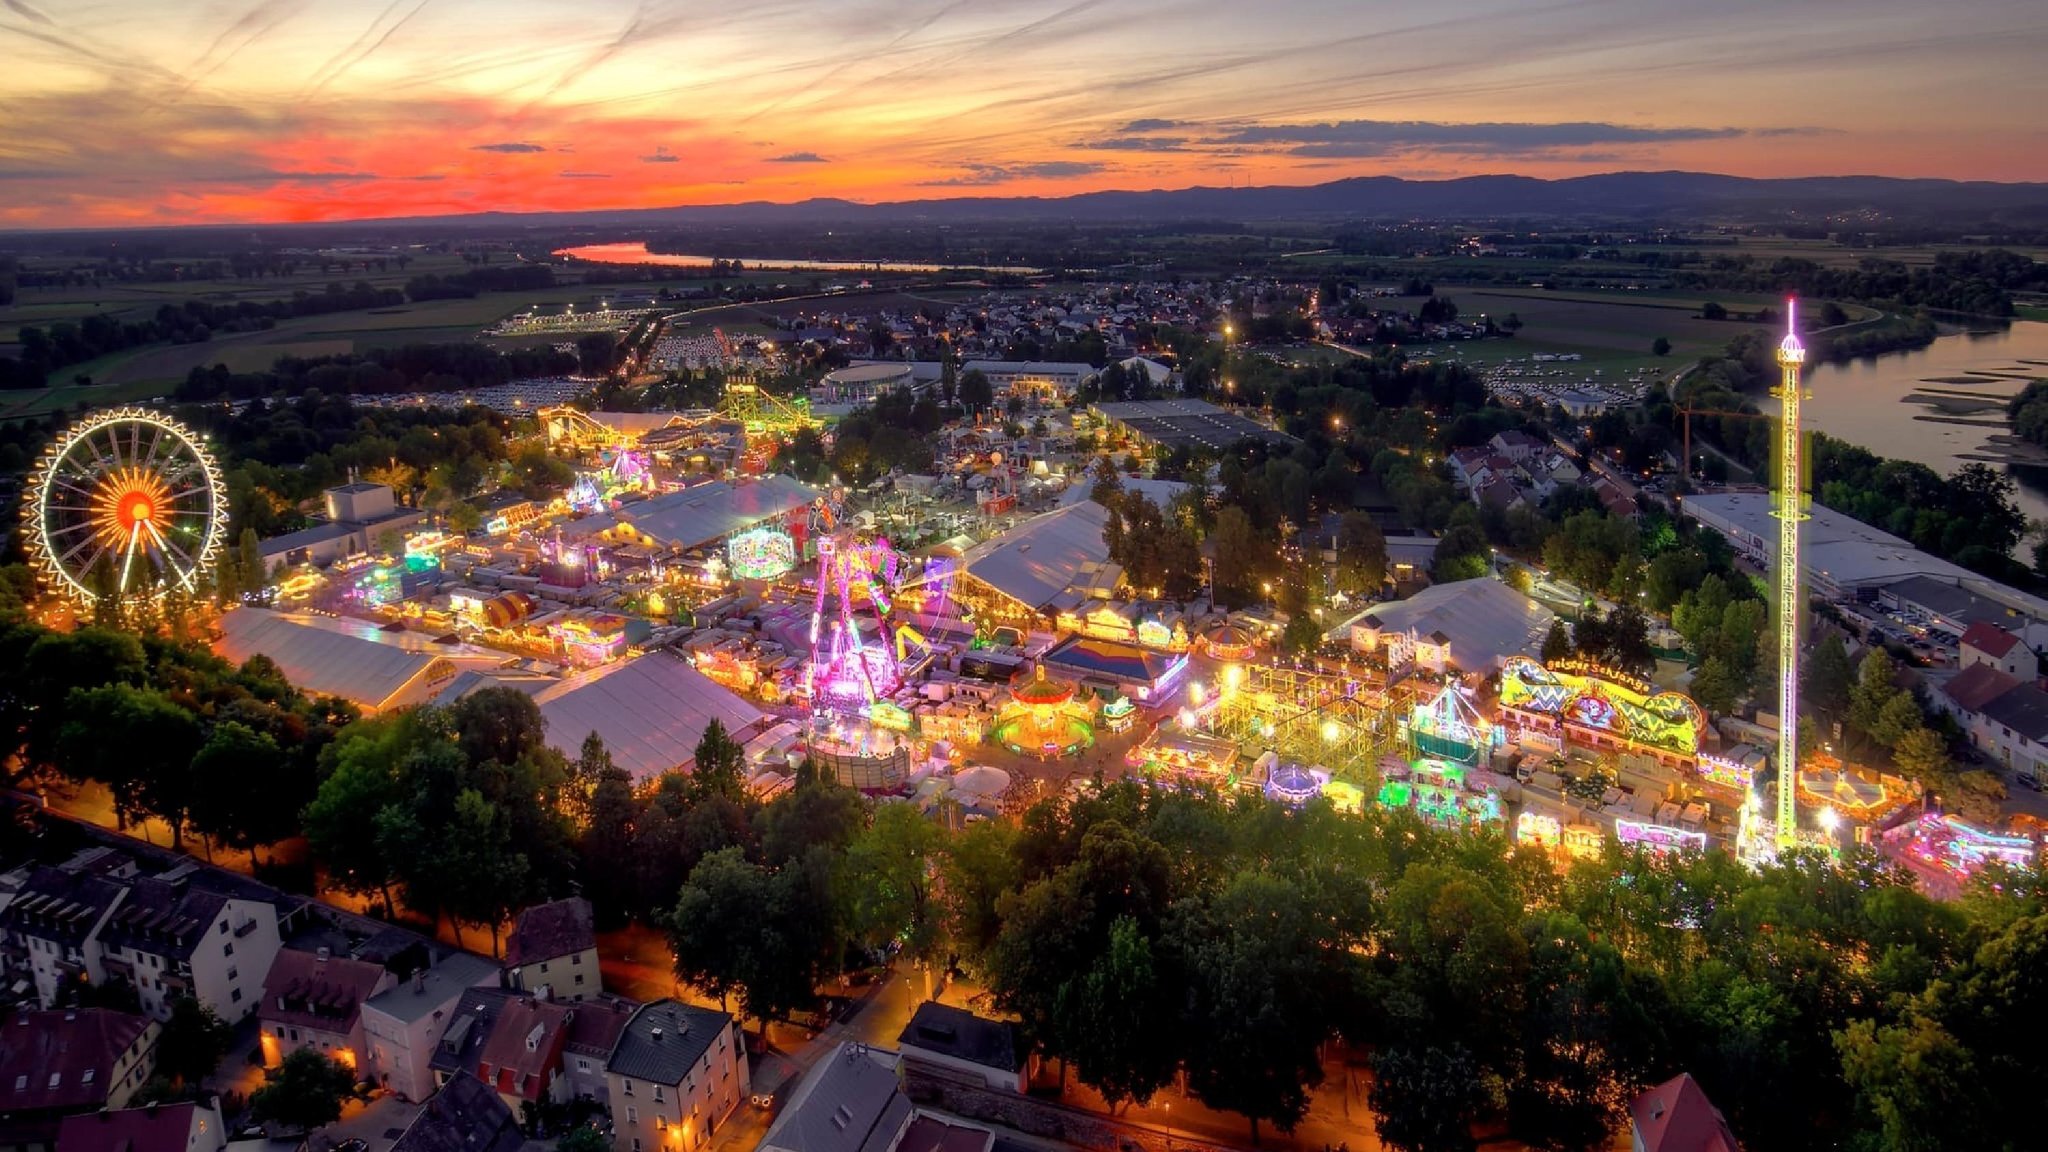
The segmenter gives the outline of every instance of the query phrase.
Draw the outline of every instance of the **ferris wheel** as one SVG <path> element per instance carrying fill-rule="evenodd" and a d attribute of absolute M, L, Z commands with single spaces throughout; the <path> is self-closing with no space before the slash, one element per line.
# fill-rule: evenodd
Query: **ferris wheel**
<path fill-rule="evenodd" d="M 41 458 L 24 511 L 28 544 L 39 572 L 60 592 L 91 604 L 103 597 L 149 600 L 174 587 L 194 591 L 210 568 L 225 535 L 228 516 L 226 495 L 218 465 L 195 432 L 175 420 L 143 408 L 125 407 L 93 414 L 64 431 Z"/>

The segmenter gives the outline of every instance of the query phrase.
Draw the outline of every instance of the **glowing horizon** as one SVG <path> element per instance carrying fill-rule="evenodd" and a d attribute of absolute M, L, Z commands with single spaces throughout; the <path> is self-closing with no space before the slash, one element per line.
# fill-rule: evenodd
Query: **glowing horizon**
<path fill-rule="evenodd" d="M 777 0 L 712 8 L 694 0 L 595 0 L 572 9 L 535 0 L 385 0 L 198 0 L 173 10 L 135 0 L 3 0 L 0 33 L 13 66 L 0 80 L 0 229 L 309 221 L 494 211 L 573 211 L 836 197 L 865 202 L 980 195 L 1064 195 L 1091 190 L 1306 184 L 1375 173 L 1425 179 L 1504 172 L 1553 177 L 1605 171 L 1683 169 L 1755 176 L 1850 174 L 2048 182 L 2048 136 L 2034 119 L 2048 86 L 2036 63 L 2048 32 L 2030 0 L 1971 0 L 1933 8 L 1900 0 L 1692 5 L 1670 0 L 1452 0 L 1427 8 L 1334 0 L 1077 0 L 926 0 L 914 4 Z"/>

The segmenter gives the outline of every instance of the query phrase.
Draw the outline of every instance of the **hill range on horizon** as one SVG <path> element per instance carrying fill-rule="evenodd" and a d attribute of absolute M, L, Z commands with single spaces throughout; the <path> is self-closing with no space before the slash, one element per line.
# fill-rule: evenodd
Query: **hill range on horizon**
<path fill-rule="evenodd" d="M 18 236 L 237 229 L 354 230 L 427 225 L 454 227 L 646 228 L 744 224 L 769 225 L 1025 222 L 1119 223 L 1209 219 L 1355 218 L 1360 219 L 1533 219 L 1703 223 L 1723 219 L 1823 222 L 1866 213 L 1874 224 L 1937 219 L 2020 226 L 2048 226 L 2048 184 L 1863 176 L 1757 178 L 1684 171 L 1626 171 L 1554 179 L 1508 174 L 1422 180 L 1388 176 L 1351 177 L 1317 184 L 1094 191 L 1059 197 L 960 196 L 870 203 L 823 197 L 790 202 L 742 201 L 725 204 L 529 212 L 491 211 L 314 222 L 252 222 L 119 228 L 18 230 L 0 234 Z"/>

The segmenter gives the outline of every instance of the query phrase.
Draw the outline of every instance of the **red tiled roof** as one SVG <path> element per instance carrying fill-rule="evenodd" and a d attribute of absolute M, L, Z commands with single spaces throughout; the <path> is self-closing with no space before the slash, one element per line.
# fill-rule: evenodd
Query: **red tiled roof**
<path fill-rule="evenodd" d="M 56 1152 L 104 1152 L 113 1148 L 125 1152 L 186 1152 L 197 1105 L 187 1102 L 70 1116 L 63 1120 L 57 1133 Z"/>
<path fill-rule="evenodd" d="M 595 947 L 594 914 L 589 901 L 578 896 L 531 907 L 520 913 L 506 946 L 506 965 L 516 967 L 575 954 Z"/>
<path fill-rule="evenodd" d="M 501 1094 L 538 1102 L 546 1093 L 559 1061 L 568 1030 L 570 1008 L 559 1004 L 529 999 L 516 999 L 505 1004 L 479 1057 L 478 1078 Z"/>
<path fill-rule="evenodd" d="M 266 978 L 258 1015 L 261 1020 L 291 1024 L 334 1032 L 349 1032 L 358 1018 L 362 1001 L 375 994 L 388 972 L 381 966 L 344 957 L 321 958 L 315 953 L 288 948 L 279 951 Z"/>
<path fill-rule="evenodd" d="M 105 1102 L 116 1062 L 142 1037 L 152 1022 L 142 1017 L 104 1009 L 26 1011 L 9 1015 L 0 1026 L 0 1112 L 12 1113 L 96 1108 Z"/>
<path fill-rule="evenodd" d="M 1939 690 L 1965 712 L 1979 713 L 1991 702 L 2019 685 L 2020 681 L 1989 663 L 1977 663 L 1969 666 L 1947 681 Z"/>
<path fill-rule="evenodd" d="M 570 1050 L 608 1058 L 638 1004 L 606 998 L 578 1003 L 572 1020 L 567 1030 L 567 1046 Z"/>
<path fill-rule="evenodd" d="M 1635 1097 L 1630 1106 L 1640 1145 L 1647 1152 L 1739 1152 L 1739 1145 L 1722 1115 L 1690 1074 L 1681 1074 Z"/>
<path fill-rule="evenodd" d="M 2001 659 L 2019 643 L 2018 637 L 1998 626 L 1986 621 L 1979 621 L 1970 625 L 1961 637 L 1960 644 L 1986 653 L 1995 659 Z"/>

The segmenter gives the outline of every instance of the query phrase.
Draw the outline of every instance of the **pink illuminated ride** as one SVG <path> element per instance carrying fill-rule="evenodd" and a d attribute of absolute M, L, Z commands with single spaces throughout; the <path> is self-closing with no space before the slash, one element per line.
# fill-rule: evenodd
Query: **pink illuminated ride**
<path fill-rule="evenodd" d="M 861 711 L 895 691 L 902 681 L 899 668 L 886 627 L 899 558 L 886 540 L 860 541 L 846 535 L 826 535 L 817 540 L 819 566 L 810 632 L 811 658 L 806 671 L 806 686 L 814 709 Z M 862 624 L 865 618 L 874 621 L 864 637 Z"/>

